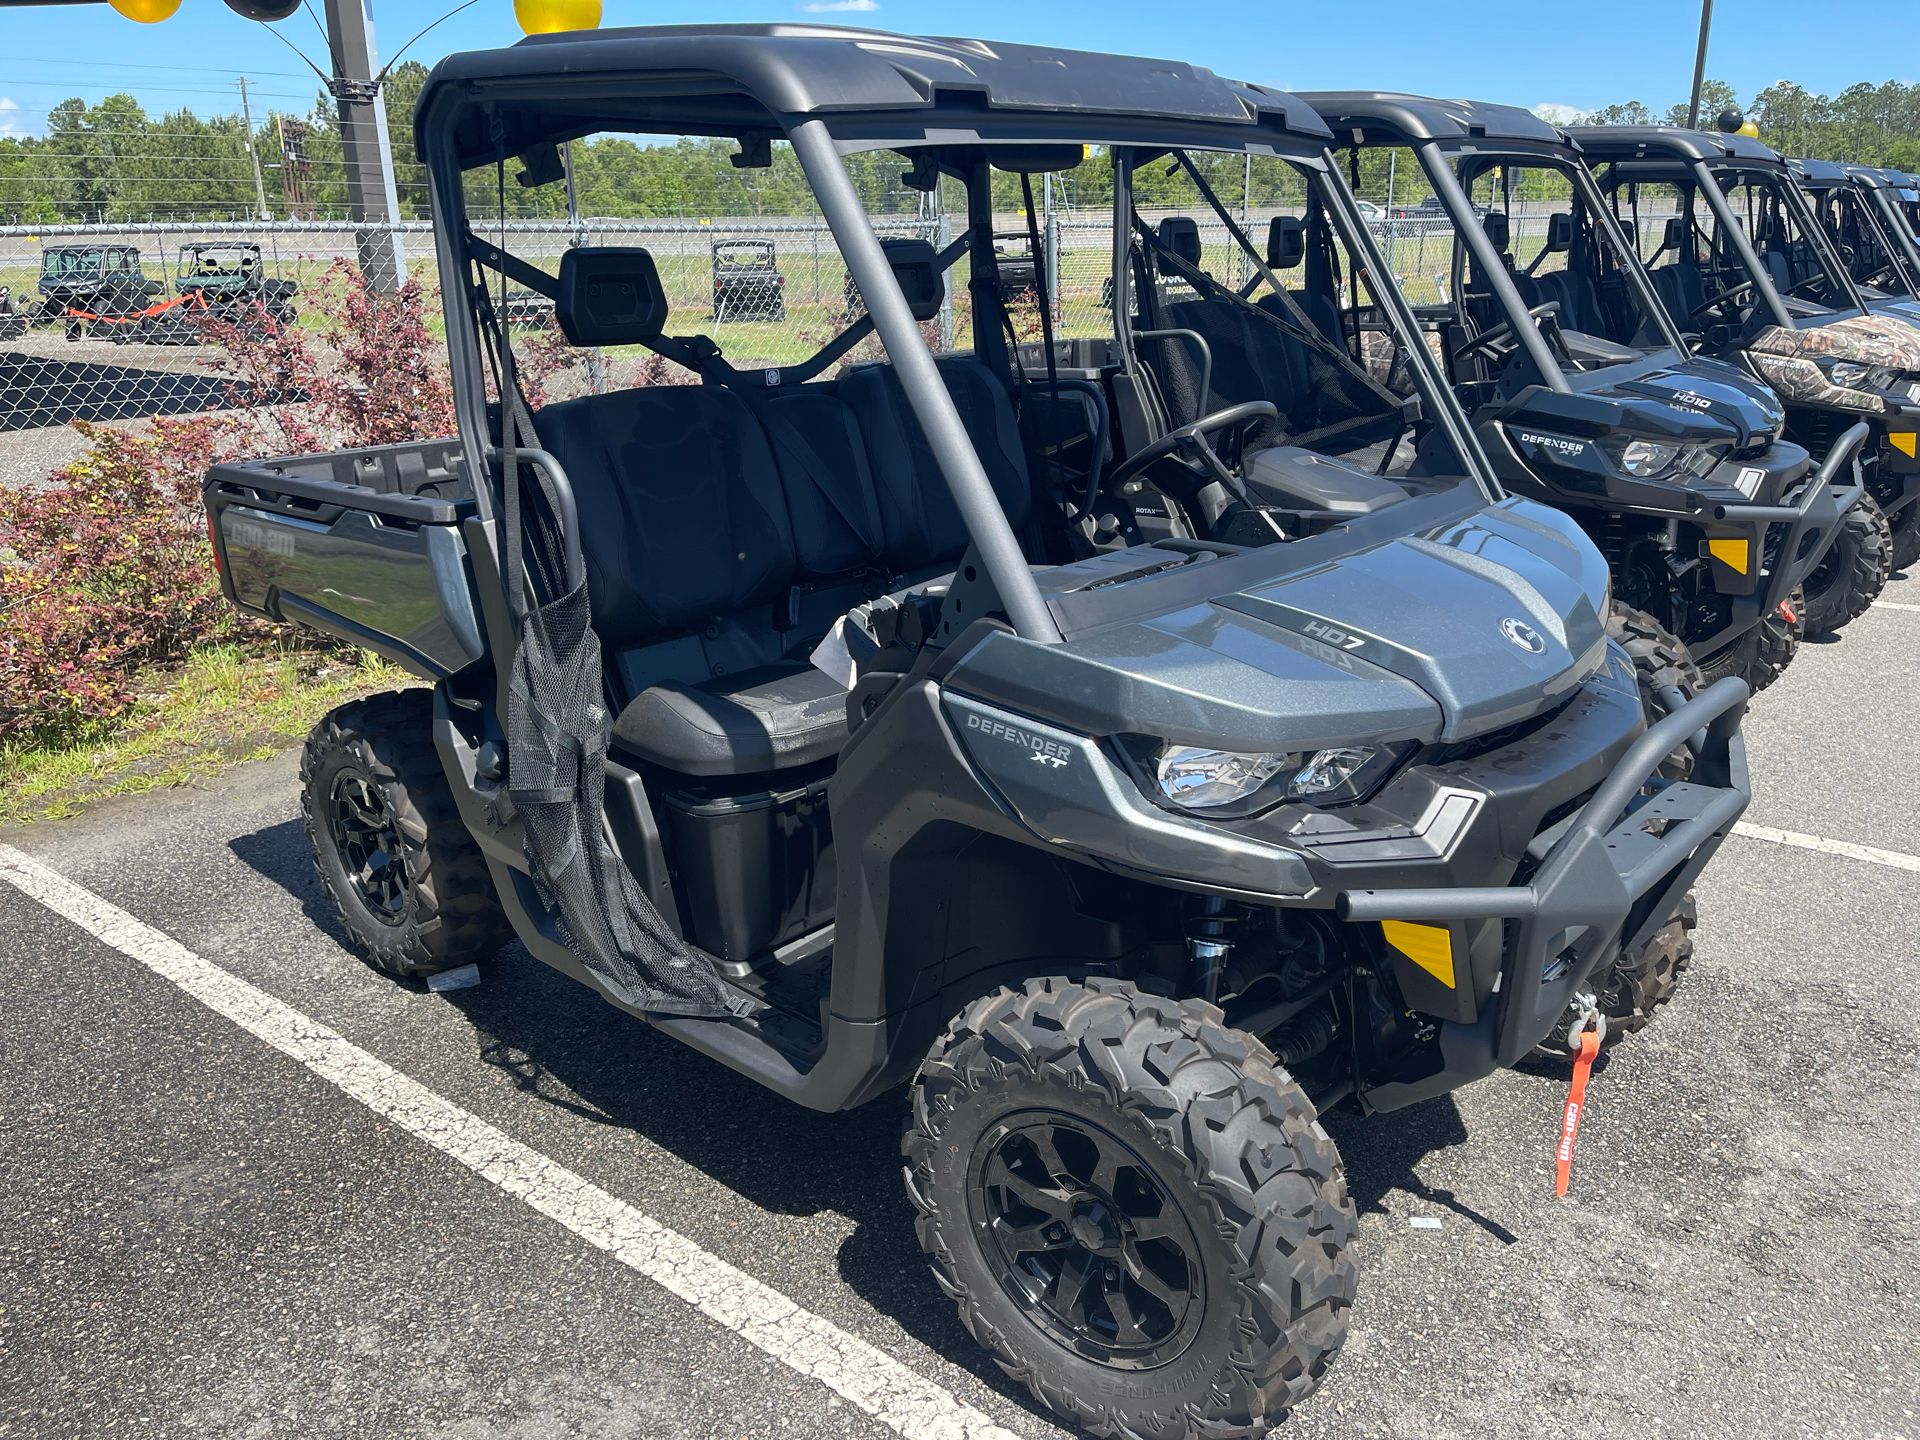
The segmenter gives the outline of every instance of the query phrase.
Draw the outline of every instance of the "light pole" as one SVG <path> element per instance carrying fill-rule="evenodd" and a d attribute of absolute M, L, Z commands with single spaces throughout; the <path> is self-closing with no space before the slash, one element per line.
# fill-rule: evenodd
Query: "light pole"
<path fill-rule="evenodd" d="M 1689 129 L 1699 130 L 1701 105 L 1712 12 L 1712 0 L 1703 0 L 1689 112 Z"/>
<path fill-rule="evenodd" d="M 384 100 L 375 72 L 370 0 L 324 0 L 333 75 L 328 84 L 337 106 L 350 215 L 355 227 L 358 263 L 369 284 L 381 292 L 398 288 L 405 280 L 405 249 L 398 229 L 399 209 Z"/>

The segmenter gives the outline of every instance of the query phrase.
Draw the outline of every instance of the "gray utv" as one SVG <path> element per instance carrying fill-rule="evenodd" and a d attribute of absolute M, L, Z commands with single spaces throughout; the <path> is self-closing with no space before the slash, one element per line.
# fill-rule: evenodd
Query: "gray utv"
<path fill-rule="evenodd" d="M 1654 127 L 1585 127 L 1574 131 L 1616 216 L 1633 236 L 1666 307 L 1698 340 L 1702 353 L 1749 365 L 1780 397 L 1786 412 L 1785 436 L 1823 462 L 1867 425 L 1868 437 L 1856 452 L 1866 496 L 1847 516 L 1835 543 L 1804 582 L 1806 633 L 1832 634 L 1869 608 L 1891 571 L 1892 532 L 1920 523 L 1920 465 L 1912 451 L 1920 425 L 1920 329 L 1896 315 L 1871 310 L 1817 220 L 1782 156 L 1758 141 L 1736 135 Z"/>
<path fill-rule="evenodd" d="M 1757 690 L 1777 679 L 1800 642 L 1801 583 L 1819 566 L 1863 492 L 1851 460 L 1866 428 L 1814 467 L 1805 449 L 1782 438 L 1783 408 L 1768 387 L 1744 367 L 1697 355 L 1661 302 L 1568 133 L 1525 110 L 1503 105 L 1366 92 L 1306 94 L 1333 130 L 1350 166 L 1403 156 L 1435 190 L 1435 204 L 1452 222 L 1449 268 L 1417 315 L 1506 487 L 1569 511 L 1607 556 L 1624 622 L 1640 645 L 1667 647 L 1677 637 L 1708 678 L 1738 674 Z M 1367 347 L 1375 321 L 1364 295 L 1351 294 L 1345 312 L 1328 292 L 1327 269 L 1308 265 L 1306 279 L 1351 345 Z"/>
<path fill-rule="evenodd" d="M 403 977 L 482 960 L 510 938 L 625 1011 L 801 1105 L 835 1111 L 911 1088 L 904 1166 L 920 1240 L 968 1329 L 1051 1409 L 1103 1436 L 1259 1435 L 1315 1389 L 1343 1341 L 1356 1280 L 1353 1207 L 1321 1111 L 1385 1112 L 1455 1088 L 1618 1013 L 1630 1029 L 1671 977 L 1695 879 L 1747 804 L 1740 680 L 1660 693 L 1652 722 L 1633 663 L 1607 635 L 1608 570 L 1565 516 L 1502 494 L 1397 294 L 1381 303 L 1415 378 L 1406 396 L 1382 390 L 1290 307 L 1274 315 L 1199 270 L 1169 286 L 1131 197 L 1137 175 L 1178 176 L 1220 214 L 1208 177 L 1255 169 L 1323 206 L 1355 262 L 1384 273 L 1316 115 L 1297 98 L 1176 63 L 802 25 L 559 34 L 443 61 L 424 86 L 414 132 L 431 177 L 460 435 L 385 448 L 218 467 L 205 490 L 227 592 L 240 607 L 369 645 L 431 683 L 342 708 L 317 727 L 305 754 L 305 810 L 322 881 L 368 960 Z M 550 274 L 494 243 L 513 187 L 564 174 L 556 148 L 593 134 L 733 138 L 741 167 L 803 174 L 860 289 L 863 313 L 801 364 L 734 366 L 712 338 L 683 332 L 646 249 L 573 247 Z M 1111 331 L 1012 345 L 996 266 L 994 180 L 1076 168 L 1113 206 Z M 515 285 L 549 297 L 573 346 L 651 351 L 702 382 L 595 394 L 527 411 L 493 296 Z M 963 205 L 952 244 L 876 237 L 852 171 Z M 966 260 L 972 348 L 934 357 L 956 267 Z M 1257 374 L 1266 398 L 1223 402 L 1213 385 Z M 887 362 L 839 365 L 876 333 Z M 1198 256 L 1191 218 L 1170 239 Z"/>

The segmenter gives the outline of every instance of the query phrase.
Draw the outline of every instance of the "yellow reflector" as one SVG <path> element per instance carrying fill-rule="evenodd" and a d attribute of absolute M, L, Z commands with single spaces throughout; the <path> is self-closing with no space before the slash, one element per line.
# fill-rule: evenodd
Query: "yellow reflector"
<path fill-rule="evenodd" d="M 1750 541 L 1744 539 L 1709 539 L 1708 548 L 1711 555 L 1743 576 L 1749 572 Z"/>
<path fill-rule="evenodd" d="M 1450 989 L 1457 987 L 1449 931 L 1446 927 L 1390 920 L 1380 922 L 1388 944 Z"/>
<path fill-rule="evenodd" d="M 1888 437 L 1891 444 L 1911 458 L 1920 458 L 1916 451 L 1920 448 L 1920 434 L 1912 432 L 1890 433 Z"/>

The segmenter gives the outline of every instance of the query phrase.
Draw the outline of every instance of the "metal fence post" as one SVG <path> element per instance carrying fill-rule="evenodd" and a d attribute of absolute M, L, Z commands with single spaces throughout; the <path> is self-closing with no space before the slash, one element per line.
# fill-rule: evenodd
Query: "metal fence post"
<path fill-rule="evenodd" d="M 953 268 L 949 267 L 942 275 L 943 295 L 939 324 L 940 330 L 940 349 L 944 352 L 954 349 L 953 280 Z M 937 215 L 935 250 L 942 253 L 952 242 L 950 218 L 942 204 Z"/>

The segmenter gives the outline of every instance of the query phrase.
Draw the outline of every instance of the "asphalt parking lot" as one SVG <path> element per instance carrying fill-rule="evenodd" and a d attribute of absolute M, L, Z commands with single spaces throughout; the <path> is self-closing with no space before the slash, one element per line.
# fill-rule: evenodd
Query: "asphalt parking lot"
<path fill-rule="evenodd" d="M 0 1437 L 532 1437 L 884 1437 L 979 1440 L 1062 1435 L 980 1356 L 927 1276 L 897 1178 L 898 1100 L 830 1117 L 793 1109 L 510 949 L 475 988 L 438 995 L 392 985 L 345 952 L 308 866 L 290 754 L 207 783 L 1 836 L 0 937 Z M 1361 1291 L 1350 1341 L 1327 1383 L 1282 1432 L 1297 1437 L 1770 1436 L 1919 1437 L 1920 1165 L 1920 577 L 1910 577 L 1836 642 L 1811 647 L 1747 722 L 1757 800 L 1702 886 L 1698 957 L 1680 999 L 1596 1075 L 1568 1201 L 1550 1193 L 1564 1076 L 1515 1072 L 1391 1117 L 1328 1116 L 1360 1208 Z"/>

